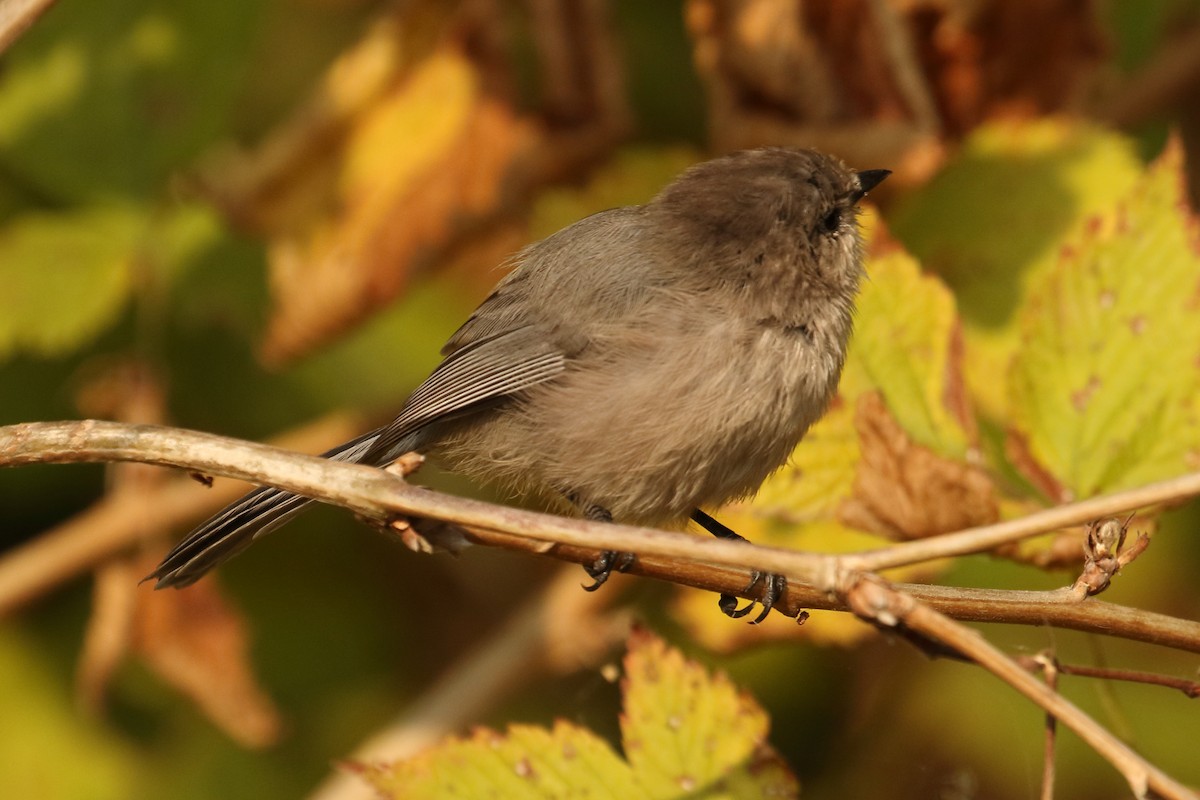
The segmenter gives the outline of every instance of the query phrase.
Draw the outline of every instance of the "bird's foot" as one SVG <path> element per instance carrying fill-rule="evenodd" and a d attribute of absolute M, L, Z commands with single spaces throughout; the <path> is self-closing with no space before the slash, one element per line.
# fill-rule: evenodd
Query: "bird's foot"
<path fill-rule="evenodd" d="M 743 593 L 748 593 L 761 583 L 763 585 L 759 602 L 751 599 L 744 607 L 738 608 L 739 597 L 728 594 L 722 594 L 719 599 L 719 606 L 722 612 L 733 619 L 739 619 L 749 614 L 760 601 L 762 606 L 761 612 L 750 624 L 758 624 L 765 620 L 779 598 L 786 594 L 787 584 L 786 577 L 779 574 L 754 571 Z"/>
<path fill-rule="evenodd" d="M 635 558 L 633 553 L 610 551 L 601 551 L 597 559 L 590 564 L 583 565 L 585 570 L 593 580 L 592 584 L 582 586 L 585 590 L 591 592 L 596 590 L 606 582 L 614 570 L 622 573 L 627 571 L 634 564 Z"/>

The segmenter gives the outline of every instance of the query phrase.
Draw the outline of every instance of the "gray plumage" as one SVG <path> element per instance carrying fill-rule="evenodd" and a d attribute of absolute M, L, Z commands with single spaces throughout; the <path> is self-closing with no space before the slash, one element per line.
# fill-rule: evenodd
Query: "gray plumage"
<path fill-rule="evenodd" d="M 689 168 L 647 205 L 613 209 L 584 219 L 521 251 L 511 272 L 444 346 L 445 360 L 411 396 L 393 423 L 327 453 L 327 457 L 383 466 L 409 450 L 419 449 L 476 479 L 610 513 L 618 522 L 677 525 L 696 509 L 746 497 L 780 466 L 832 398 L 844 360 L 863 263 L 854 204 L 888 173 L 855 173 L 833 158 L 812 151 L 771 148 L 737 153 Z M 173 550 L 152 575 L 159 587 L 187 585 L 302 509 L 310 501 L 273 489 L 259 489 L 202 525 Z"/>

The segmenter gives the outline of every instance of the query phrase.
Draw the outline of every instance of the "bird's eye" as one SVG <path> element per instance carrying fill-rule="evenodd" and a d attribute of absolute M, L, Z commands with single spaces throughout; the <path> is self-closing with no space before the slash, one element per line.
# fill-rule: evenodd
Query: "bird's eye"
<path fill-rule="evenodd" d="M 839 208 L 834 208 L 825 215 L 822 220 L 822 224 L 823 228 L 826 233 L 831 233 L 837 230 L 840 226 L 842 219 L 842 210 Z"/>

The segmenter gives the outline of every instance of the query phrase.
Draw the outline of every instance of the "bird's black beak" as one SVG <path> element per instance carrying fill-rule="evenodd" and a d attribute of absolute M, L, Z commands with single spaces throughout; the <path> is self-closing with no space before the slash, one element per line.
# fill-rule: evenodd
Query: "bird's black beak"
<path fill-rule="evenodd" d="M 864 196 L 878 185 L 891 174 L 891 170 L 883 169 L 857 171 L 856 176 L 859 181 L 859 190 L 854 193 L 854 202 L 861 200 Z"/>

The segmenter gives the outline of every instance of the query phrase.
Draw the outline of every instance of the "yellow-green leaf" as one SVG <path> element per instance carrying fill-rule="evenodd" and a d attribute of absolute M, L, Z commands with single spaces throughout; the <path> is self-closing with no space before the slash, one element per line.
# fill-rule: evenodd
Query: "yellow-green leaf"
<path fill-rule="evenodd" d="M 65 353 L 85 342 L 117 315 L 128 293 L 131 280 L 131 252 L 143 224 L 138 214 L 126 208 L 95 208 L 63 214 L 26 214 L 0 229 L 0 359 L 21 350 L 45 356 Z"/>
<path fill-rule="evenodd" d="M 585 729 L 560 721 L 550 731 L 532 726 L 511 726 L 504 735 L 481 728 L 468 738 L 450 740 L 410 760 L 364 769 L 364 775 L 384 797 L 418 800 L 467 800 L 473 798 L 541 798 L 545 800 L 565 800 L 569 798 L 642 798 L 629 767 L 606 742 Z"/>
<path fill-rule="evenodd" d="M 775 796 L 774 791 L 795 793 L 794 781 L 765 742 L 770 720 L 754 699 L 734 686 L 724 674 L 713 675 L 652 635 L 641 631 L 633 636 L 625 663 L 625 710 L 621 722 L 624 749 L 646 795 L 653 798 L 700 797 L 704 798 Z M 768 780 L 748 794 L 734 794 L 732 790 L 750 776 Z"/>
<path fill-rule="evenodd" d="M 455 51 L 435 53 L 419 65 L 408 79 L 369 110 L 353 132 L 342 169 L 341 183 L 344 194 L 369 205 L 408 191 L 418 177 L 447 156 L 445 152 L 454 146 L 468 122 L 478 89 L 478 79 L 469 60 Z M 405 147 L 399 150 L 395 143 L 402 138 Z"/>
<path fill-rule="evenodd" d="M 1121 135 L 1095 127 L 1053 119 L 1021 122 L 999 122 L 981 127 L 966 141 L 960 154 L 924 188 L 905 199 L 889 218 L 889 225 L 925 268 L 941 276 L 954 292 L 963 318 L 966 344 L 972 355 L 964 364 L 966 380 L 981 411 L 998 419 L 1006 416 L 1004 383 L 996 378 L 1006 369 L 1017 340 L 1013 319 L 1032 277 L 1050 266 L 1063 236 L 1078 228 L 1088 216 L 1109 208 L 1132 187 L 1141 171 L 1132 143 Z"/>
<path fill-rule="evenodd" d="M 912 439 L 942 455 L 962 458 L 968 445 L 967 410 L 962 406 L 961 365 L 953 351 L 958 323 L 955 299 L 937 277 L 922 272 L 916 261 L 900 248 L 882 248 L 882 253 L 870 261 L 869 279 L 858 300 L 858 319 L 842 383 L 842 395 L 854 399 L 866 391 L 879 390 L 891 412 Z"/>
<path fill-rule="evenodd" d="M 1114 210 L 1097 217 L 1064 247 L 1054 266 L 1033 286 L 1021 316 L 1021 345 L 1013 364 L 1010 387 L 1014 426 L 1036 464 L 1059 484 L 1057 500 L 1136 485 L 1185 471 L 1200 451 L 1195 398 L 1200 389 L 1200 249 L 1196 235 L 1200 224 L 1187 208 L 1180 147 L 1174 142 Z"/>
<path fill-rule="evenodd" d="M 5 724 L 0 725 L 0 750 L 3 754 L 3 767 L 0 771 L 0 796 L 10 798 L 83 797 L 104 800 L 136 796 L 138 754 L 102 723 L 85 719 L 73 705 L 58 668 L 46 659 L 39 658 L 34 643 L 23 639 L 11 624 L 0 631 L 0 708 L 4 708 Z"/>
<path fill-rule="evenodd" d="M 732 800 L 798 797 L 798 784 L 785 764 L 766 742 L 768 718 L 756 702 L 721 675 L 713 675 L 649 633 L 640 630 L 631 637 L 629 653 L 625 661 L 623 739 L 627 762 L 595 734 L 561 720 L 550 730 L 529 726 L 511 726 L 505 734 L 480 729 L 468 738 L 452 739 L 412 759 L 388 765 L 358 767 L 364 776 L 383 796 L 395 798 L 520 798 L 619 800 Z"/>
<path fill-rule="evenodd" d="M 999 325 L 1009 318 L 1019 303 L 1021 282 L 1028 270 L 1055 253 L 1060 239 L 1088 215 L 1108 208 L 1134 184 L 1141 170 L 1131 142 L 1123 136 L 1098 128 L 1054 119 L 1023 122 L 1000 122 L 980 127 L 964 144 L 961 154 L 921 191 L 914 194 L 889 218 L 890 227 L 925 267 L 941 275 L 955 292 L 965 321 L 986 327 Z"/>
<path fill-rule="evenodd" d="M 790 462 L 765 481 L 749 505 L 754 514 L 783 521 L 794 522 L 833 517 L 838 506 L 851 494 L 856 469 L 861 455 L 854 423 L 854 403 L 839 396 L 823 417 L 811 427 L 800 444 L 793 452 Z"/>

